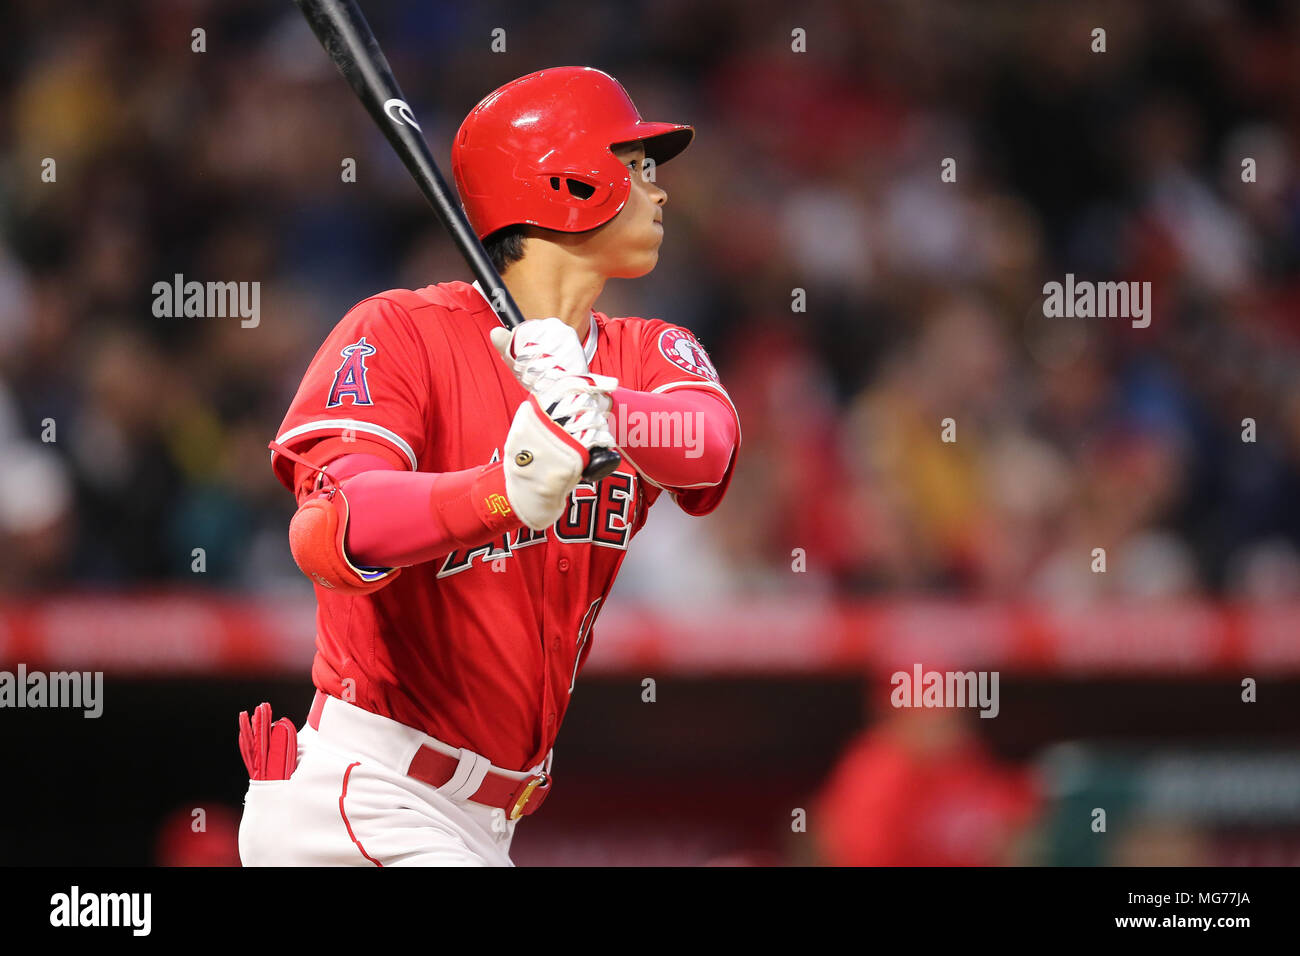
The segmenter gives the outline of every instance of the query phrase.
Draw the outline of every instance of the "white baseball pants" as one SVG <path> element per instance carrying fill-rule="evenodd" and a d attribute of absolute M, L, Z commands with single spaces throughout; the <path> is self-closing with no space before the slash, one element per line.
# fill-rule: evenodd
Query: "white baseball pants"
<path fill-rule="evenodd" d="M 318 731 L 306 725 L 298 732 L 298 765 L 288 780 L 250 780 L 239 833 L 239 853 L 244 866 L 513 866 L 509 851 L 517 821 L 507 820 L 505 811 L 468 801 L 448 785 L 438 789 L 406 775 L 405 771 L 418 747 L 434 740 L 415 729 L 331 697 L 321 713 Z"/>

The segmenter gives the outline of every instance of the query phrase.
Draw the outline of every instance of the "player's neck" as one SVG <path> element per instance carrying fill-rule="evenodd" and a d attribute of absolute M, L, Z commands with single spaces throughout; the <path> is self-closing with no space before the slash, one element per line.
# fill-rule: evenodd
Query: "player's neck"
<path fill-rule="evenodd" d="M 605 277 L 587 267 L 563 250 L 548 247 L 547 243 L 531 243 L 524 258 L 510 266 L 503 278 L 526 320 L 558 317 L 574 330 L 584 342 L 589 330 L 590 315 L 605 283 Z"/>

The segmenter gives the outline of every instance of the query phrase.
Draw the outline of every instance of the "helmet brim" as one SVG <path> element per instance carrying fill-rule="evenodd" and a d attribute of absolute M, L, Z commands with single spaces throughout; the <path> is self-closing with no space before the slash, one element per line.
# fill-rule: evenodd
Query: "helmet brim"
<path fill-rule="evenodd" d="M 665 163 L 679 154 L 689 146 L 694 137 L 694 128 L 688 125 L 650 122 L 640 122 L 629 130 L 627 135 L 611 144 L 611 148 L 627 143 L 643 141 L 647 157 L 659 165 Z"/>

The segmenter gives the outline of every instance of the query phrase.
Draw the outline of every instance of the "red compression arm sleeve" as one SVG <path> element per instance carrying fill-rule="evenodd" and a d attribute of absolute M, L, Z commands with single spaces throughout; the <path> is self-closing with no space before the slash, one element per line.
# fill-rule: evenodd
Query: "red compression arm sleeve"
<path fill-rule="evenodd" d="M 722 481 L 735 449 L 738 435 L 735 417 L 725 399 L 702 389 L 680 388 L 668 393 L 642 392 L 619 387 L 611 393 L 612 405 L 608 418 L 611 430 L 620 448 L 640 472 L 661 486 L 672 488 L 708 487 Z"/>
<path fill-rule="evenodd" d="M 345 545 L 353 563 L 366 568 L 405 567 L 441 557 L 459 548 L 476 547 L 523 524 L 512 511 L 496 513 L 483 506 L 483 499 L 499 494 L 505 502 L 504 470 L 499 462 L 458 472 L 432 473 L 396 470 L 391 463 L 374 456 L 354 454 L 331 460 L 327 467 L 347 496 L 349 517 Z M 297 486 L 308 469 L 298 464 Z"/>

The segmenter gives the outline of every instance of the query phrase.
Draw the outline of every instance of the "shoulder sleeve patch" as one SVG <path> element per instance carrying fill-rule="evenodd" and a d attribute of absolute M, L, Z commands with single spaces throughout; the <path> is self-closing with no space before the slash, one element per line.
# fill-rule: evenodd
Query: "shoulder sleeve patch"
<path fill-rule="evenodd" d="M 682 370 L 705 378 L 715 383 L 719 383 L 719 376 L 707 354 L 692 334 L 680 328 L 668 328 L 661 333 L 658 340 L 658 347 L 663 357 Z"/>
<path fill-rule="evenodd" d="M 343 358 L 342 364 L 336 369 L 325 407 L 334 408 L 342 405 L 344 396 L 349 397 L 352 405 L 373 405 L 367 378 L 368 369 L 365 363 L 365 358 L 376 353 L 377 349 L 366 341 L 366 337 L 362 336 L 359 340 L 344 347 L 340 353 Z"/>

